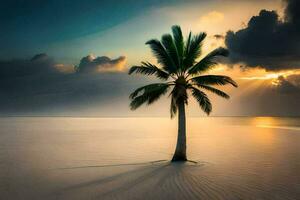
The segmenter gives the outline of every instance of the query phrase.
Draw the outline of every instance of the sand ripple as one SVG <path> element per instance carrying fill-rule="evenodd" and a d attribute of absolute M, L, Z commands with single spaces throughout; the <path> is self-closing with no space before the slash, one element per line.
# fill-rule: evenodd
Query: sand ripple
<path fill-rule="evenodd" d="M 268 199 L 272 200 L 281 199 L 297 199 L 300 194 L 300 189 L 290 188 L 284 186 L 284 182 L 278 185 L 274 184 L 271 186 L 267 184 L 257 176 L 252 173 L 246 171 L 237 173 L 233 171 L 223 171 L 220 167 L 213 164 L 205 163 L 196 164 L 190 163 L 171 163 L 164 161 L 163 162 L 152 164 L 142 164 L 138 166 L 126 166 L 126 170 L 107 177 L 92 180 L 73 185 L 63 188 L 51 195 L 53 199 L 103 199 L 112 200 L 140 199 L 173 199 L 184 200 L 199 199 L 218 200 L 229 199 L 233 200 L 246 199 L 254 200 L 261 199 Z M 125 166 L 121 166 L 119 170 Z M 298 185 L 295 182 L 295 187 Z"/>

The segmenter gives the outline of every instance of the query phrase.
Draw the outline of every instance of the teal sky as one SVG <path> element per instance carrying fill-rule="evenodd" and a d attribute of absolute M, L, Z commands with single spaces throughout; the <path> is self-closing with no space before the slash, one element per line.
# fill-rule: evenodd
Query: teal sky
<path fill-rule="evenodd" d="M 127 54 L 130 65 L 142 57 L 147 56 L 144 44 L 147 39 L 154 37 L 159 37 L 163 33 L 168 32 L 171 25 L 176 24 L 186 27 L 186 31 L 193 30 L 198 31 L 199 27 L 195 30 L 195 24 L 200 23 L 200 18 L 213 11 L 222 13 L 229 12 L 237 13 L 238 10 L 231 10 L 233 2 L 236 7 L 244 7 L 245 10 L 248 4 L 252 6 L 244 12 L 240 12 L 241 15 L 239 20 L 234 20 L 234 23 L 228 23 L 230 15 L 226 21 L 226 14 L 222 26 L 218 29 L 214 29 L 212 34 L 224 34 L 229 29 L 236 29 L 250 16 L 263 6 L 269 8 L 274 9 L 278 8 L 278 4 L 273 3 L 277 1 L 252 1 L 252 3 L 245 1 L 221 1 L 219 0 L 207 1 L 187 0 L 189 1 L 171 0 L 160 1 L 156 0 L 126 1 L 118 1 L 114 0 L 106 1 L 91 0 L 87 2 L 83 2 L 78 0 L 50 1 L 32 1 L 12 0 L 1 6 L 0 10 L 2 30 L 0 34 L 0 41 L 4 50 L 0 52 L 0 59 L 27 57 L 40 53 L 45 53 L 56 58 L 59 62 L 77 64 L 82 57 L 88 54 L 116 56 Z M 202 30 L 208 31 L 209 27 L 201 27 Z"/>
<path fill-rule="evenodd" d="M 137 1 L 129 0 L 123 1 L 109 0 L 90 0 L 85 2 L 78 0 L 66 0 L 62 1 L 58 0 L 50 1 L 18 0 L 2 1 L 0 11 L 1 33 L 0 42 L 7 51 L 1 51 L 0 57 L 3 58 L 11 57 L 28 56 L 45 51 L 49 54 L 55 54 L 56 51 L 63 51 L 64 44 L 75 45 L 78 40 L 96 34 L 101 38 L 101 33 L 104 33 L 117 26 L 125 23 L 138 16 L 146 15 L 150 10 L 172 5 L 177 5 L 181 2 L 177 0 L 166 0 L 162 1 L 154 0 L 145 0 Z M 81 48 L 70 51 L 71 47 L 69 47 L 68 51 L 63 53 L 66 54 L 57 56 L 75 59 L 82 51 Z M 125 40 L 130 38 L 121 32 L 120 36 Z M 91 45 L 89 49 L 94 50 L 96 45 Z"/>

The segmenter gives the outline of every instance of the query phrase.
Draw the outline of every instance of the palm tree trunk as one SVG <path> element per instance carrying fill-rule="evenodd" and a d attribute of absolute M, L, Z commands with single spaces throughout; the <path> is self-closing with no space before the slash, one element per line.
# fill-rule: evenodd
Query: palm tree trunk
<path fill-rule="evenodd" d="M 174 155 L 172 159 L 172 163 L 174 161 L 185 161 L 187 160 L 186 151 L 186 122 L 185 109 L 185 105 L 183 100 L 182 100 L 178 102 L 178 112 L 179 110 L 178 117 L 178 132 L 176 149 Z"/>

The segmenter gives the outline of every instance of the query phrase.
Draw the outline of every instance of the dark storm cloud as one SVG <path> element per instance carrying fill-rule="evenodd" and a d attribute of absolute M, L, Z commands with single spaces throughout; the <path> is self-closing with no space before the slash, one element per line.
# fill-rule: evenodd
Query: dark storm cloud
<path fill-rule="evenodd" d="M 13 114 L 25 114 L 44 113 L 48 114 L 55 113 L 64 113 L 64 111 L 77 111 L 85 107 L 91 106 L 92 104 L 110 101 L 115 98 L 125 97 L 128 99 L 127 95 L 138 81 L 129 76 L 125 73 L 97 73 L 87 73 L 63 72 L 64 65 L 60 64 L 60 70 L 58 70 L 56 61 L 45 54 L 39 54 L 30 59 L 19 59 L 7 61 L 0 61 L 0 115 Z M 114 68 L 123 58 L 112 60 L 99 56 L 96 60 L 98 64 L 109 64 L 109 67 Z"/>
<path fill-rule="evenodd" d="M 93 55 L 89 55 L 87 56 L 82 58 L 78 67 L 76 71 L 80 73 L 91 73 L 102 72 L 111 71 L 109 72 L 116 71 L 123 71 L 125 68 L 126 57 L 125 56 L 121 56 L 115 59 L 112 59 L 106 56 L 94 57 Z"/>
<path fill-rule="evenodd" d="M 248 23 L 247 27 L 236 32 L 229 31 L 225 38 L 225 43 L 231 53 L 230 59 L 234 63 L 244 63 L 249 67 L 255 67 L 259 66 L 269 70 L 282 70 L 287 69 L 300 68 L 300 1 L 296 0 L 286 0 L 287 6 L 285 10 L 284 20 L 279 19 L 279 17 L 276 11 L 261 10 L 258 16 L 253 16 Z"/>
<path fill-rule="evenodd" d="M 31 75 L 42 74 L 47 74 L 58 73 L 57 69 L 55 67 L 55 63 L 53 59 L 49 57 L 45 54 L 39 54 L 32 57 L 34 58 L 28 59 L 17 59 L 5 61 L 0 61 L 0 78 L 3 79 L 13 77 L 19 77 Z"/>

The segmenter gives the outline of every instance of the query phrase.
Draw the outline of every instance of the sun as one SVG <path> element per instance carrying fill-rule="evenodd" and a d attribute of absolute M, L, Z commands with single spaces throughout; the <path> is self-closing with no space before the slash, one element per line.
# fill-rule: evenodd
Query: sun
<path fill-rule="evenodd" d="M 279 77 L 284 75 L 284 73 L 270 73 L 272 74 L 267 74 L 265 75 L 265 79 L 278 79 Z"/>

